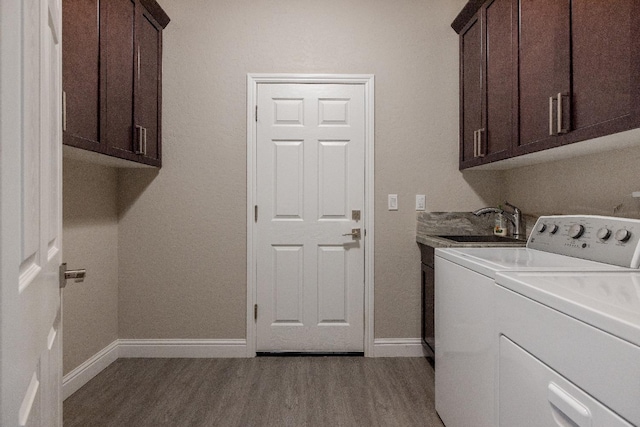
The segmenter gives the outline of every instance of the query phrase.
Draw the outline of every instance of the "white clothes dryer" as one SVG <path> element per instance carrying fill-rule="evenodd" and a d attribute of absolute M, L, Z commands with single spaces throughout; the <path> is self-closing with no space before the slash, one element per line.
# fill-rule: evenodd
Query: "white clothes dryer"
<path fill-rule="evenodd" d="M 517 426 L 530 427 L 566 425 L 604 427 L 640 425 L 640 272 L 593 272 L 583 271 L 562 273 L 540 272 L 507 272 L 498 274 L 495 287 L 496 311 L 496 335 L 498 342 L 498 420 L 500 426 Z"/>

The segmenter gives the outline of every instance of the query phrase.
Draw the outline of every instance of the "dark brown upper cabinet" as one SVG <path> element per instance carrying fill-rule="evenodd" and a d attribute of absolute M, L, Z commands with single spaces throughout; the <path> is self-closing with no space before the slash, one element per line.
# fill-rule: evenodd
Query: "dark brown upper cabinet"
<path fill-rule="evenodd" d="M 161 107 L 162 31 L 169 22 L 169 18 L 154 0 L 63 0 L 63 96 L 64 106 L 63 141 L 65 145 L 92 151 L 121 159 L 161 167 Z"/>
<path fill-rule="evenodd" d="M 63 140 L 65 144 L 96 151 L 100 150 L 102 139 L 100 121 L 102 103 L 100 101 L 101 88 L 100 49 L 99 0 L 63 0 L 63 103 L 67 113 L 63 117 Z"/>
<path fill-rule="evenodd" d="M 513 79 L 516 53 L 511 28 L 516 18 L 513 0 L 492 0 L 483 4 L 460 32 L 460 92 L 461 96 L 460 111 L 460 162 L 461 168 L 469 167 L 505 158 L 509 155 L 516 121 L 513 110 L 515 88 Z"/>
<path fill-rule="evenodd" d="M 563 145 L 592 139 L 640 127 L 640 0 L 617 0 L 613 2 L 590 0 L 471 0 L 451 25 L 460 34 L 460 90 L 461 96 L 460 119 L 460 169 L 476 166 Z M 479 37 L 479 42 L 469 40 Z"/>

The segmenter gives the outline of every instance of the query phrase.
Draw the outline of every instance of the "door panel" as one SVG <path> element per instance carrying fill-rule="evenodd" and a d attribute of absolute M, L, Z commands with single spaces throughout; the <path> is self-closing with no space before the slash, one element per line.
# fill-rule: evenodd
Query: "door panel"
<path fill-rule="evenodd" d="M 580 129 L 630 114 L 632 110 L 631 101 L 632 84 L 631 63 L 631 32 L 632 0 L 617 0 L 614 7 L 611 3 L 594 0 L 573 0 L 572 5 L 572 44 L 573 74 L 574 129 Z"/>
<path fill-rule="evenodd" d="M 482 128 L 482 86 L 481 82 L 482 74 L 481 37 L 482 37 L 480 20 L 476 17 L 470 23 L 462 34 L 460 47 L 462 64 L 461 69 L 461 106 L 462 110 L 461 135 L 461 162 L 473 160 L 475 156 L 475 132 Z"/>
<path fill-rule="evenodd" d="M 486 66 L 486 92 L 483 98 L 486 104 L 484 125 L 486 132 L 482 139 L 486 142 L 485 150 L 487 155 L 493 155 L 510 150 L 514 136 L 512 117 L 513 94 L 514 90 L 513 81 L 514 71 L 513 48 L 512 17 L 514 2 L 510 0 L 496 0 L 486 7 L 485 18 L 486 43 L 484 47 Z"/>
<path fill-rule="evenodd" d="M 363 242 L 344 235 L 361 226 L 362 221 L 351 220 L 351 210 L 364 210 L 364 86 L 358 85 L 303 84 L 260 84 L 258 89 L 257 198 L 260 211 L 257 227 L 257 300 L 259 307 L 257 323 L 257 351 L 364 351 L 364 257 Z"/>
<path fill-rule="evenodd" d="M 3 93 L 11 84 L 20 88 L 15 97 L 1 97 L 2 158 L 0 165 L 1 245 L 0 249 L 2 281 L 0 311 L 2 362 L 0 366 L 1 408 L 1 425 L 42 426 L 61 426 L 61 395 L 60 298 L 58 271 L 61 259 L 61 99 L 60 4 L 58 0 L 30 0 L 3 4 L 0 39 L 16 41 L 3 44 L 0 73 Z M 21 59 L 17 65 L 6 60 L 12 52 L 18 52 Z"/>
<path fill-rule="evenodd" d="M 323 220 L 332 219 L 348 220 L 347 215 L 347 205 L 348 201 L 347 197 L 348 179 L 348 147 L 349 141 L 319 141 L 319 174 L 318 178 L 319 186 L 319 208 L 318 217 Z"/>
<path fill-rule="evenodd" d="M 141 12 L 138 16 L 139 23 L 137 36 L 138 42 L 138 86 L 136 98 L 135 111 L 137 118 L 136 123 L 146 129 L 145 156 L 154 159 L 160 159 L 160 140 L 161 122 L 160 118 L 161 88 L 161 26 L 140 6 Z"/>
<path fill-rule="evenodd" d="M 99 0 L 63 0 L 64 5 L 63 26 L 64 37 L 68 40 L 82 40 L 83 43 L 65 44 L 63 74 L 63 86 L 66 93 L 66 116 L 65 143 L 84 143 L 95 149 L 101 142 L 100 131 L 99 111 L 101 106 L 99 86 L 100 80 L 100 55 Z"/>
<path fill-rule="evenodd" d="M 318 252 L 318 324 L 322 324 L 341 323 L 348 326 L 348 281 L 347 277 L 348 267 L 348 255 L 343 245 L 337 246 L 319 246 Z"/>
<path fill-rule="evenodd" d="M 293 218 L 302 219 L 303 213 L 303 174 L 304 170 L 303 159 L 303 141 L 278 141 L 273 141 L 274 167 L 272 173 L 275 178 L 274 187 L 275 194 L 274 203 L 274 218 L 284 219 L 289 218 Z"/>
<path fill-rule="evenodd" d="M 131 0 L 113 0 L 106 2 L 101 2 L 102 14 L 101 12 L 102 26 L 104 32 L 102 48 L 105 52 L 104 56 L 106 85 L 106 105 L 104 111 L 106 136 L 109 147 L 133 153 L 133 134 L 132 125 L 133 121 L 134 61 L 134 34 L 135 2 Z"/>
<path fill-rule="evenodd" d="M 302 324 L 303 304 L 302 298 L 303 294 L 302 284 L 304 283 L 303 273 L 304 249 L 301 245 L 294 245 L 290 246 L 273 246 L 274 282 L 273 302 L 274 306 L 272 322 L 280 324 L 292 323 L 295 324 Z"/>
<path fill-rule="evenodd" d="M 566 0 L 524 0 L 520 2 L 519 77 L 520 96 L 519 100 L 520 134 L 519 145 L 535 144 L 538 146 L 553 145 L 558 138 L 550 134 L 550 117 L 555 120 L 557 106 L 554 102 L 550 112 L 549 97 L 557 97 L 558 93 L 570 93 L 570 2 Z"/>

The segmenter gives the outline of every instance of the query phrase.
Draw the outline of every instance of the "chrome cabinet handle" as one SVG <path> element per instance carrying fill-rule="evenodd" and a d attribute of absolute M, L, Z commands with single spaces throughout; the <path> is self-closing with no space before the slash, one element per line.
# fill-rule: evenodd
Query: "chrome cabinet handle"
<path fill-rule="evenodd" d="M 143 127 L 143 155 L 147 155 L 147 128 Z"/>
<path fill-rule="evenodd" d="M 476 158 L 478 157 L 478 147 L 477 143 L 478 137 L 478 131 L 476 130 L 474 131 L 473 150 L 473 157 Z"/>
<path fill-rule="evenodd" d="M 567 128 L 563 128 L 563 99 L 566 95 L 567 99 L 568 97 L 569 96 L 562 93 L 558 93 L 557 98 L 557 133 L 559 134 L 563 134 L 568 132 L 568 126 Z"/>
<path fill-rule="evenodd" d="M 137 49 L 137 77 L 139 81 L 140 79 L 141 60 L 140 58 L 140 46 L 138 46 Z"/>
<path fill-rule="evenodd" d="M 553 116 L 553 96 L 552 96 L 550 97 L 549 98 L 549 135 L 552 136 L 554 135 Z"/>
<path fill-rule="evenodd" d="M 136 146 L 134 150 L 135 154 L 142 154 L 144 153 L 143 140 L 143 127 L 139 125 L 136 125 Z"/>
<path fill-rule="evenodd" d="M 486 129 L 482 128 L 477 131 L 478 133 L 478 144 L 477 142 L 478 148 L 478 156 L 476 157 L 484 157 L 486 153 L 484 149 L 483 148 L 482 135 L 485 130 Z"/>

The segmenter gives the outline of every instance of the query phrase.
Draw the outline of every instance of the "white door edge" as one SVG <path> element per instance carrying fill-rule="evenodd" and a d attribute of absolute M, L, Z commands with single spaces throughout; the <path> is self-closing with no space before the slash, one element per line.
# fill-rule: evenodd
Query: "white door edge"
<path fill-rule="evenodd" d="M 247 282 L 246 341 L 247 357 L 256 357 L 256 324 L 254 318 L 254 305 L 257 299 L 256 264 L 256 224 L 254 220 L 254 207 L 257 202 L 256 179 L 257 158 L 256 154 L 257 140 L 257 123 L 255 119 L 258 84 L 275 83 L 355 84 L 364 86 L 365 94 L 365 203 L 363 215 L 366 234 L 365 244 L 364 323 L 364 356 L 374 357 L 374 159 L 374 75 L 370 74 L 357 75 L 345 74 L 265 74 L 248 73 L 247 78 Z"/>

